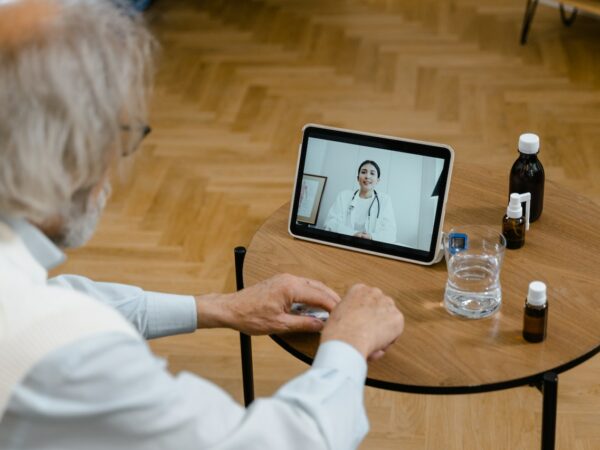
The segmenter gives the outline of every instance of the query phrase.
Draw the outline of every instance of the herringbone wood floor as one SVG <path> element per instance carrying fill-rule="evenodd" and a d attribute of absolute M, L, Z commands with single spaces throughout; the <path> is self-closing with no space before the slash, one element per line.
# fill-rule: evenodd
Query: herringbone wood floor
<path fill-rule="evenodd" d="M 519 133 L 530 130 L 540 133 L 547 178 L 600 202 L 600 21 L 581 16 L 570 30 L 562 27 L 555 9 L 539 6 L 527 47 L 517 45 L 524 0 L 246 0 L 157 0 L 147 16 L 163 48 L 152 108 L 153 131 L 117 188 L 96 236 L 85 248 L 73 252 L 61 271 L 140 285 L 147 289 L 186 293 L 233 290 L 233 247 L 246 244 L 267 216 L 290 198 L 301 125 L 314 122 L 447 143 L 455 148 L 458 160 L 471 160 L 508 173 Z M 531 387 L 471 396 L 422 396 L 386 392 L 368 388 L 365 397 L 372 431 L 360 449 L 538 449 L 542 397 Z M 169 360 L 172 371 L 187 370 L 212 380 L 241 400 L 241 386 L 237 334 L 229 331 L 211 331 L 153 341 L 152 349 Z M 597 357 L 560 377 L 557 445 L 562 450 L 600 450 L 600 361 Z M 257 395 L 268 395 L 306 367 L 264 337 L 253 339 Z"/>

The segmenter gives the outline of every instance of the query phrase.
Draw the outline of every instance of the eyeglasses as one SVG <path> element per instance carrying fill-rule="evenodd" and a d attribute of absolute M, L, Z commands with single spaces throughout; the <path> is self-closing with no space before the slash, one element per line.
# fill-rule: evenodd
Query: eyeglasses
<path fill-rule="evenodd" d="M 145 124 L 143 125 L 134 126 L 128 125 L 121 125 L 120 129 L 122 133 L 122 156 L 125 157 L 129 156 L 135 152 L 139 147 L 144 138 L 151 132 L 151 127 Z"/>

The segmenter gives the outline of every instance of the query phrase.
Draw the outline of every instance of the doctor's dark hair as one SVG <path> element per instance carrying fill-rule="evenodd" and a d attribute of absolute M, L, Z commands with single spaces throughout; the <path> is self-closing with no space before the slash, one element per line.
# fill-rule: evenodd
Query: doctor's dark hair
<path fill-rule="evenodd" d="M 357 176 L 360 175 L 360 172 L 363 166 L 369 164 L 373 165 L 375 168 L 376 169 L 378 178 L 380 178 L 380 168 L 376 162 L 371 160 L 365 160 L 360 164 L 358 169 Z"/>

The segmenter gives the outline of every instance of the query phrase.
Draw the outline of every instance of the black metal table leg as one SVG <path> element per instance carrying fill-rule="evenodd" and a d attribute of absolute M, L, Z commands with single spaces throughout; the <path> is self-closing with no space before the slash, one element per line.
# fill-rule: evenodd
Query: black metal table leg
<path fill-rule="evenodd" d="M 536 8 L 539 0 L 527 0 L 527 2 L 524 16 L 521 35 L 521 39 L 520 41 L 523 46 L 526 43 L 530 25 L 532 21 L 535 14 Z"/>
<path fill-rule="evenodd" d="M 254 400 L 253 365 L 252 360 L 252 345 L 250 336 L 240 332 L 240 343 L 243 383 L 244 403 L 246 407 Z M 238 291 L 244 288 L 243 277 L 243 264 L 246 252 L 245 247 L 236 247 L 234 251 L 235 261 L 236 283 L 236 287 Z"/>
<path fill-rule="evenodd" d="M 555 444 L 557 405 L 558 375 L 552 372 L 548 372 L 543 375 L 542 383 L 543 403 L 542 436 L 542 450 L 554 450 Z"/>

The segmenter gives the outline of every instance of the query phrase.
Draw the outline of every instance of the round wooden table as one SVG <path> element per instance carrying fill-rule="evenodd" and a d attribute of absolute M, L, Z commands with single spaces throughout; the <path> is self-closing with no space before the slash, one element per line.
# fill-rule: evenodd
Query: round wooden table
<path fill-rule="evenodd" d="M 543 411 L 555 418 L 557 374 L 575 366 L 600 351 L 600 230 L 600 208 L 587 199 L 546 180 L 544 208 L 541 218 L 530 226 L 523 249 L 506 251 L 501 273 L 503 299 L 500 311 L 489 318 L 474 320 L 451 316 L 442 305 L 447 274 L 445 262 L 430 266 L 421 266 L 294 239 L 287 232 L 289 205 L 285 205 L 275 212 L 255 234 L 248 249 L 243 270 L 245 283 L 250 285 L 276 274 L 286 272 L 323 281 L 342 295 L 352 285 L 359 282 L 379 287 L 394 299 L 405 317 L 405 331 L 382 359 L 369 365 L 367 385 L 406 392 L 441 394 L 482 392 L 534 383 L 545 391 L 544 402 L 554 403 L 554 411 Z M 500 231 L 508 197 L 508 174 L 497 175 L 481 166 L 455 165 L 444 226 L 445 231 L 456 225 L 479 224 L 490 226 Z M 522 339 L 523 309 L 529 281 L 542 280 L 548 285 L 549 318 L 546 341 L 535 345 Z M 319 334 L 291 334 L 274 337 L 277 342 L 296 357 L 310 363 L 318 347 Z M 554 423 L 547 423 L 544 417 L 544 433 L 552 426 L 552 444 Z M 550 398 L 549 390 L 554 390 L 554 399 Z"/>

